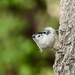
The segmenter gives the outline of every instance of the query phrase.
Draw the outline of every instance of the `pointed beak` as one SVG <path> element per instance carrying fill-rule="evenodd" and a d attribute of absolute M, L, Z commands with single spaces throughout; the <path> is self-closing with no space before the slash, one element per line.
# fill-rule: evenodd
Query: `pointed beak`
<path fill-rule="evenodd" d="M 32 38 L 35 38 L 35 35 L 33 33 Z"/>

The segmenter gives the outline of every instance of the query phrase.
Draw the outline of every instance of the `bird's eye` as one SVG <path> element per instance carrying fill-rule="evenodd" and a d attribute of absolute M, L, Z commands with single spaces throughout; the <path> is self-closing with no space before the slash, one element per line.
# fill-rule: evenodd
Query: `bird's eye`
<path fill-rule="evenodd" d="M 37 36 L 40 37 L 40 35 Z"/>
<path fill-rule="evenodd" d="M 46 34 L 46 32 L 42 32 L 45 34 Z"/>

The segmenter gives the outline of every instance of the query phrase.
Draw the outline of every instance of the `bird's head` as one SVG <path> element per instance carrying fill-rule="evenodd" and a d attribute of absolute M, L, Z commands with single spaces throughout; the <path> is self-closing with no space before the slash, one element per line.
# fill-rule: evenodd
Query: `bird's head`
<path fill-rule="evenodd" d="M 39 32 L 38 32 L 32 35 L 32 38 L 40 48 L 47 48 L 45 47 L 49 46 L 50 42 L 53 40 L 54 40 L 56 33 L 56 31 L 51 27 L 47 27 L 43 30 L 45 31 Z"/>
<path fill-rule="evenodd" d="M 43 30 L 45 31 L 39 32 L 38 32 L 32 35 L 32 38 L 36 41 L 38 41 L 44 38 L 44 37 L 48 37 L 48 35 L 52 34 L 56 34 L 55 30 L 51 27 L 47 27 Z"/>

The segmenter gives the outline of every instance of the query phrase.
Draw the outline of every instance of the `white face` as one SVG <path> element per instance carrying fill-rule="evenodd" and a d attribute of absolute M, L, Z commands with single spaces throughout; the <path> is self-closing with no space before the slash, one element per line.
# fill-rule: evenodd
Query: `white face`
<path fill-rule="evenodd" d="M 36 34 L 34 39 L 37 41 L 41 40 L 43 38 L 43 34 Z"/>
<path fill-rule="evenodd" d="M 40 32 L 33 34 L 33 40 L 37 42 L 41 42 L 42 40 L 45 41 L 48 35 L 52 33 L 51 32 L 48 28 L 48 30 L 46 30 L 42 32 Z"/>
<path fill-rule="evenodd" d="M 39 32 L 34 34 L 33 33 L 32 37 L 35 42 L 39 48 L 42 53 L 42 48 L 39 42 L 42 40 L 40 39 L 43 39 L 45 34 L 41 32 L 40 34 Z"/>

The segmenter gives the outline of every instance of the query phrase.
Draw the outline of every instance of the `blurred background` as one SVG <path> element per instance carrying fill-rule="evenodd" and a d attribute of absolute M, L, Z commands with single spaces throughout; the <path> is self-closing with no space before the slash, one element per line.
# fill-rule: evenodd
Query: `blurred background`
<path fill-rule="evenodd" d="M 38 31 L 41 31 L 46 27 L 50 26 L 57 30 L 59 25 L 59 0 L 0 0 L 0 75 L 53 75 L 53 71 L 52 66 L 54 64 L 55 54 L 54 50 L 44 50 L 41 54 L 39 49 L 34 42 L 31 37 L 32 35 L 33 34 Z"/>

